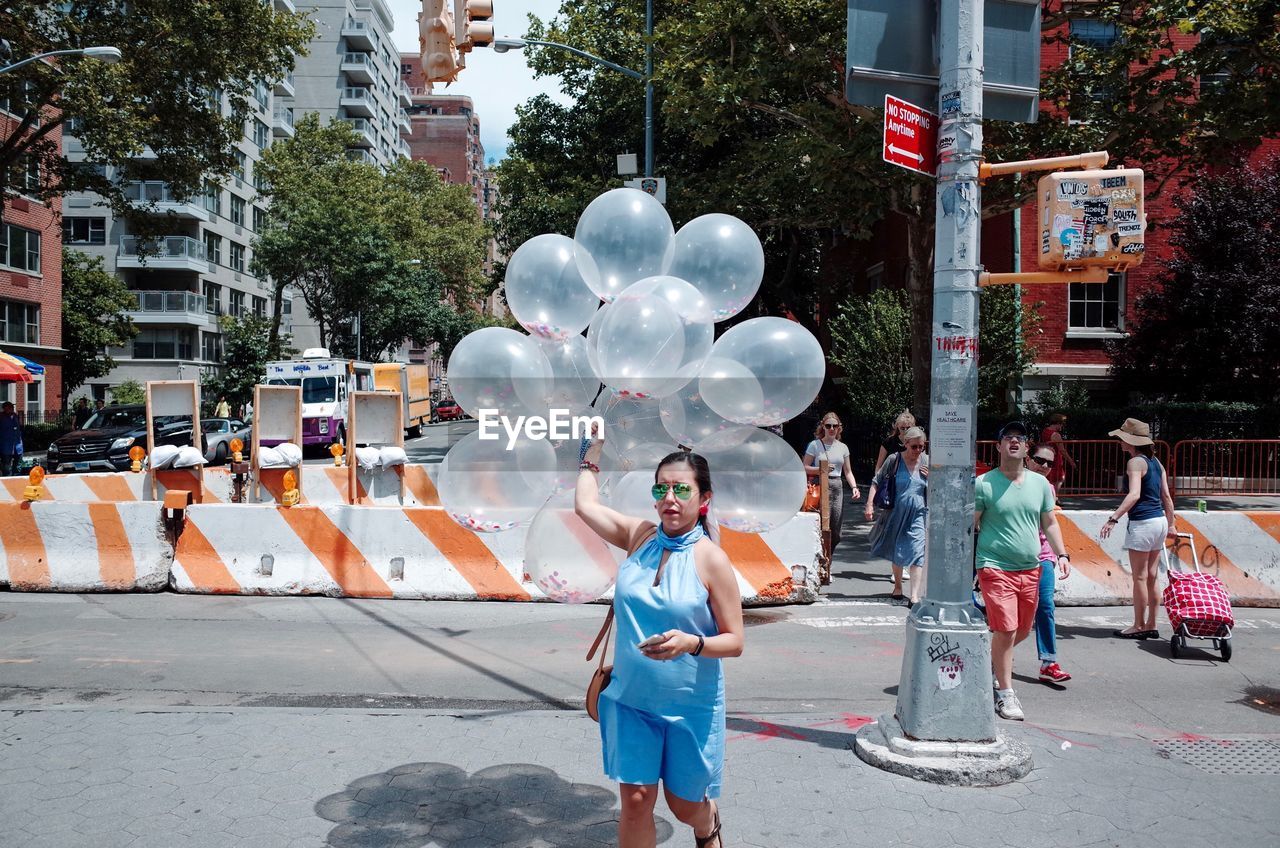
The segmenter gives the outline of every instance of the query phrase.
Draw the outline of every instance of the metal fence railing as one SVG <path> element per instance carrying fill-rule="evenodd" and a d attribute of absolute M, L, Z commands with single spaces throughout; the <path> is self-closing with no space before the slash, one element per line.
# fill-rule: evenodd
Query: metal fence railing
<path fill-rule="evenodd" d="M 1280 440 L 1223 439 L 1219 440 L 1187 440 L 1176 443 L 1170 474 L 1172 491 L 1179 496 L 1217 495 L 1280 495 Z"/>
<path fill-rule="evenodd" d="M 1058 448 L 1058 461 L 1066 470 L 1066 476 L 1058 490 L 1061 496 L 1110 496 L 1123 493 L 1125 486 L 1124 475 L 1127 457 L 1117 439 L 1097 440 L 1068 440 L 1054 445 Z M 999 465 L 995 441 L 978 441 L 977 446 L 977 461 L 988 468 Z M 1167 470 L 1171 467 L 1172 450 L 1167 442 L 1156 441 L 1154 455 Z"/>

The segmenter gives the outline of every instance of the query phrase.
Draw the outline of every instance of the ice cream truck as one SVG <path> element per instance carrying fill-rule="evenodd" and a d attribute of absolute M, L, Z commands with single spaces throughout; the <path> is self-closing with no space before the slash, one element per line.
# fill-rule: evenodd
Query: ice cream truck
<path fill-rule="evenodd" d="M 345 442 L 346 429 L 347 397 L 351 391 L 370 391 L 374 389 L 374 367 L 372 363 L 333 358 L 327 348 L 306 349 L 299 359 L 271 362 L 266 365 L 265 384 L 278 386 L 285 385 L 302 387 L 303 445 L 327 445 L 334 442 Z"/>

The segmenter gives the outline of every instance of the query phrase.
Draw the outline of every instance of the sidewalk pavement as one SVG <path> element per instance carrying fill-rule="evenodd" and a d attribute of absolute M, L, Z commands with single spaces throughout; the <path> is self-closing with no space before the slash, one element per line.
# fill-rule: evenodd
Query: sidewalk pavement
<path fill-rule="evenodd" d="M 597 726 L 580 712 L 433 713 L 338 710 L 168 708 L 134 711 L 86 706 L 0 712 L 0 844 L 36 848 L 304 848 L 589 848 L 614 844 L 618 804 L 615 789 L 601 774 Z M 1026 724 L 1000 724 L 1034 749 L 1035 768 L 1025 780 L 1002 787 L 978 789 L 935 786 L 879 771 L 859 761 L 850 748 L 855 732 L 868 718 L 845 713 L 819 717 L 730 715 L 722 812 L 725 848 L 816 848 L 820 846 L 891 846 L 1202 848 L 1206 845 L 1280 845 L 1280 735 L 1230 739 L 1184 738 L 1157 740 L 1098 736 Z M 659 801 L 659 844 L 691 846 L 693 839 Z"/>

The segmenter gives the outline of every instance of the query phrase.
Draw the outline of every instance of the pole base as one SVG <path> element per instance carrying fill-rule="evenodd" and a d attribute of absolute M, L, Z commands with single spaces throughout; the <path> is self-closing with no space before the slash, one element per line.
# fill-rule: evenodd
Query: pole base
<path fill-rule="evenodd" d="M 925 782 L 947 785 L 970 786 L 996 786 L 1016 781 L 1027 775 L 1033 766 L 1031 750 L 1026 744 L 997 732 L 995 742 L 986 743 L 915 740 L 906 738 L 895 716 L 886 713 L 875 723 L 864 726 L 857 732 L 854 750 L 860 759 L 878 768 Z"/>

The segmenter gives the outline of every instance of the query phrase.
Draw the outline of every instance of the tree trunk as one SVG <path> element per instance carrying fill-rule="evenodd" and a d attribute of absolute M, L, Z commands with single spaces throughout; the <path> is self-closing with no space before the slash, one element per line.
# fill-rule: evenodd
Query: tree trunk
<path fill-rule="evenodd" d="M 278 281 L 274 282 L 273 311 L 268 343 L 268 347 L 274 357 L 281 348 L 279 342 L 282 319 L 283 297 L 285 285 Z"/>
<path fill-rule="evenodd" d="M 911 310 L 910 328 L 914 402 L 912 411 L 921 426 L 928 421 L 931 379 L 933 280 L 933 262 L 934 232 L 932 203 L 925 203 L 925 193 L 932 190 L 932 186 L 913 185 L 911 189 L 912 206 L 919 211 L 916 215 L 906 215 L 908 258 L 908 266 L 906 284 Z"/>

